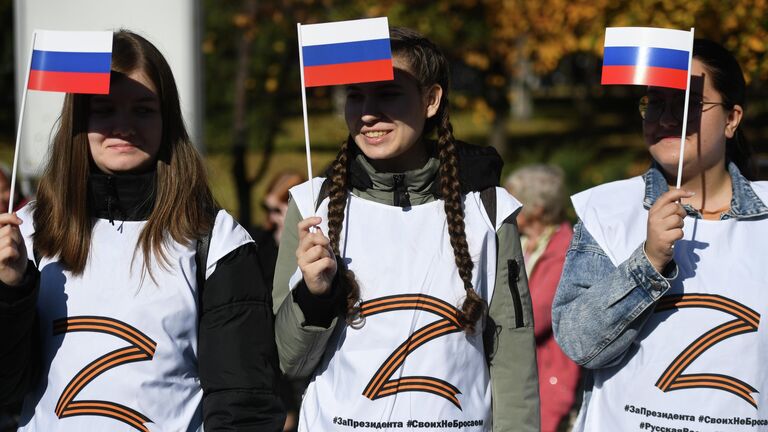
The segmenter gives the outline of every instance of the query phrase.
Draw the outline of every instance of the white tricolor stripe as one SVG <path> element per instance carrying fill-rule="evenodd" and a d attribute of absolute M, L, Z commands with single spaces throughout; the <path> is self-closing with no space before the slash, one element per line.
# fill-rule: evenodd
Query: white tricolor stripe
<path fill-rule="evenodd" d="M 34 49 L 40 51 L 72 52 L 93 53 L 112 52 L 112 41 L 113 33 L 110 31 L 59 31 L 37 30 L 35 40 Z"/>
<path fill-rule="evenodd" d="M 610 27 L 606 29 L 605 43 L 605 47 L 648 47 L 673 49 L 683 51 L 690 51 L 692 44 L 692 33 L 689 31 L 644 27 Z"/>
<path fill-rule="evenodd" d="M 334 22 L 306 25 L 301 25 L 301 40 L 302 46 L 310 46 L 334 44 L 368 40 L 389 39 L 389 30 L 388 19 L 385 17 Z"/>

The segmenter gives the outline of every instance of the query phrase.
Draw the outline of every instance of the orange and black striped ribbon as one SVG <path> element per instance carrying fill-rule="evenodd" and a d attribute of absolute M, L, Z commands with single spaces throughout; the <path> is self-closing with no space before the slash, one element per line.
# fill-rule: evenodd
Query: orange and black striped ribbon
<path fill-rule="evenodd" d="M 754 387 L 734 377 L 712 373 L 684 374 L 685 370 L 700 356 L 719 342 L 740 335 L 757 331 L 760 323 L 760 314 L 745 305 L 719 295 L 705 294 L 683 294 L 685 295 L 664 296 L 656 307 L 655 312 L 661 312 L 675 309 L 690 308 L 706 308 L 723 312 L 737 318 L 718 326 L 706 332 L 686 347 L 672 362 L 662 374 L 656 384 L 658 388 L 665 392 L 676 390 L 695 388 L 708 388 L 725 391 L 737 396 L 757 409 L 757 404 L 751 394 L 757 392 Z"/>
<path fill-rule="evenodd" d="M 53 334 L 58 335 L 71 332 L 95 332 L 108 334 L 124 340 L 131 345 L 117 349 L 98 358 L 87 365 L 74 376 L 62 392 L 57 403 L 55 410 L 56 415 L 61 418 L 84 415 L 91 415 L 108 417 L 129 425 L 142 432 L 149 432 L 146 423 L 151 423 L 150 419 L 135 410 L 113 402 L 103 401 L 75 401 L 74 398 L 91 382 L 98 376 L 111 369 L 128 363 L 152 360 L 157 344 L 150 338 L 129 324 L 110 318 L 94 316 L 79 316 L 54 320 L 53 325 Z"/>
<path fill-rule="evenodd" d="M 458 318 L 458 310 L 447 302 L 431 296 L 420 294 L 388 296 L 361 303 L 361 314 L 366 318 L 383 313 L 401 310 L 421 310 L 438 315 L 440 319 L 417 330 L 405 341 L 397 347 L 378 369 L 369 382 L 363 392 L 364 397 L 374 400 L 402 392 L 426 392 L 445 398 L 461 410 L 457 395 L 461 393 L 456 387 L 445 381 L 434 377 L 421 376 L 415 377 L 404 377 L 394 380 L 390 379 L 397 369 L 401 367 L 409 354 L 421 346 L 430 341 L 445 335 L 462 331 Z"/>

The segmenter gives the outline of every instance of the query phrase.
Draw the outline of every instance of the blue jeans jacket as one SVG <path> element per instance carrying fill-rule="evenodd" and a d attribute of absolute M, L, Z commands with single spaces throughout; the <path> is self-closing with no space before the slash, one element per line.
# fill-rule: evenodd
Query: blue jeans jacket
<path fill-rule="evenodd" d="M 567 254 L 563 272 L 553 303 L 552 320 L 555 337 L 562 350 L 577 363 L 589 369 L 611 366 L 619 362 L 635 339 L 650 315 L 656 302 L 670 287 L 670 281 L 677 275 L 677 268 L 673 260 L 663 274 L 657 272 L 647 259 L 641 243 L 626 261 L 616 267 L 582 224 L 578 222 L 575 226 L 573 238 Z M 768 215 L 768 208 L 756 195 L 747 179 L 743 177 L 735 164 L 729 162 L 728 169 L 732 179 L 733 193 L 730 210 L 722 215 L 720 219 L 742 219 Z M 644 205 L 648 210 L 660 195 L 669 189 L 661 170 L 655 166 L 643 175 L 646 186 Z M 699 212 L 686 204 L 685 209 L 691 217 L 700 217 Z"/>

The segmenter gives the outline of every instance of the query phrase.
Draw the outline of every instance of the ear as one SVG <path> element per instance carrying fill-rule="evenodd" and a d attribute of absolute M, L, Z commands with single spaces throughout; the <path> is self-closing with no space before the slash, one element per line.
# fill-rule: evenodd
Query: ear
<path fill-rule="evenodd" d="M 428 90 L 425 94 L 426 112 L 426 118 L 432 118 L 438 111 L 442 99 L 443 91 L 442 87 L 438 84 L 433 84 Z"/>
<path fill-rule="evenodd" d="M 733 138 L 743 116 L 743 108 L 739 105 L 734 105 L 729 114 L 727 120 L 725 130 L 725 135 L 728 139 Z"/>

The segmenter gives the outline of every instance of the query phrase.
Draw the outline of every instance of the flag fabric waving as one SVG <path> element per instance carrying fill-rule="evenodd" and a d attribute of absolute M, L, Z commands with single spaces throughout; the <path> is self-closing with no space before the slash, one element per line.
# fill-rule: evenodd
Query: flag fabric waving
<path fill-rule="evenodd" d="M 304 86 L 310 87 L 390 80 L 394 79 L 387 17 L 375 18 L 306 25 L 300 25 L 300 41 L 303 59 L 304 77 Z"/>
<path fill-rule="evenodd" d="M 688 66 L 693 39 L 693 33 L 688 31 L 643 27 L 615 27 L 606 29 L 603 67 L 601 84 L 623 84 L 656 86 L 674 88 L 683 90 L 687 88 L 689 75 Z"/>
<path fill-rule="evenodd" d="M 28 89 L 35 90 L 72 93 L 109 94 L 113 32 L 106 31 L 55 31 L 41 30 L 36 31 L 29 75 Z"/>

